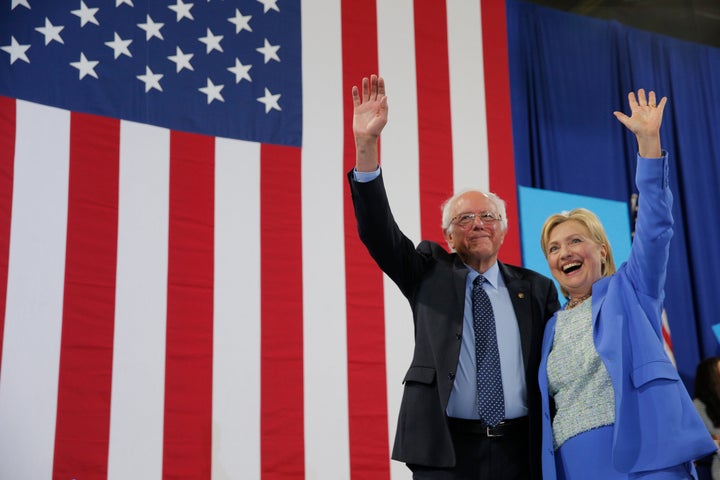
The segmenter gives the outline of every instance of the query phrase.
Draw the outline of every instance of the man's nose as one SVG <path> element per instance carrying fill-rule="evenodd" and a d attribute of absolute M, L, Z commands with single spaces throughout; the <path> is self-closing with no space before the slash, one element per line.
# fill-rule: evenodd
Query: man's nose
<path fill-rule="evenodd" d="M 484 225 L 484 224 L 479 215 L 476 215 L 474 219 L 472 221 L 472 228 L 473 230 L 482 228 Z"/>
<path fill-rule="evenodd" d="M 482 215 L 476 214 L 474 218 L 473 219 L 473 227 L 477 225 L 478 226 L 482 226 L 486 225 L 485 221 L 484 223 L 481 216 Z"/>

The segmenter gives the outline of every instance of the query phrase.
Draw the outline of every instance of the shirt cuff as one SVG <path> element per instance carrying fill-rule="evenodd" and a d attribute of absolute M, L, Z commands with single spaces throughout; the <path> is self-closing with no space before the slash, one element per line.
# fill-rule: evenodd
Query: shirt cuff
<path fill-rule="evenodd" d="M 355 181 L 362 183 L 366 183 L 371 181 L 377 178 L 380 174 L 380 167 L 378 166 L 376 170 L 371 172 L 359 172 L 353 167 L 353 174 Z"/>

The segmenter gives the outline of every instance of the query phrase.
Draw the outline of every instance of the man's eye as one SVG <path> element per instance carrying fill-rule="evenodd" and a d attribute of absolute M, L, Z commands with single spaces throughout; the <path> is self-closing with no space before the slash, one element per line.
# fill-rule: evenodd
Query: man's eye
<path fill-rule="evenodd" d="M 481 219 L 484 221 L 494 221 L 495 219 L 495 215 L 492 213 L 488 212 L 481 215 Z"/>
<path fill-rule="evenodd" d="M 471 221 L 474 217 L 474 214 L 464 214 L 459 217 L 459 221 L 463 223 Z"/>

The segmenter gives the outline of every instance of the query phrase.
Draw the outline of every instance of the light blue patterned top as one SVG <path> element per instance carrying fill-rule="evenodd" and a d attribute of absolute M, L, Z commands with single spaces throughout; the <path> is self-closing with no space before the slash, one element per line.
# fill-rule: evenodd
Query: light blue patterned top
<path fill-rule="evenodd" d="M 591 298 L 572 309 L 558 312 L 552 348 L 547 360 L 547 373 L 550 393 L 554 399 L 556 412 L 552 422 L 555 450 L 568 439 L 580 433 L 599 427 L 614 424 L 614 394 L 609 375 L 594 346 L 592 332 L 592 317 Z"/>

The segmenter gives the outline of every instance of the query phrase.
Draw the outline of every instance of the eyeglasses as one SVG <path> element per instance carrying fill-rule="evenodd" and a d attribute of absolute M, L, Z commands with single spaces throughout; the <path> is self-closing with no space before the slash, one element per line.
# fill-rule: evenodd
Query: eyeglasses
<path fill-rule="evenodd" d="M 494 225 L 496 222 L 501 220 L 501 215 L 495 212 L 485 211 L 475 213 L 471 212 L 466 213 L 462 213 L 454 217 L 451 222 L 463 228 L 466 228 L 474 224 L 476 217 L 484 224 L 489 225 Z"/>

